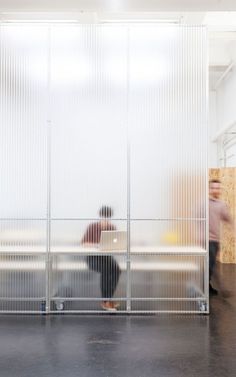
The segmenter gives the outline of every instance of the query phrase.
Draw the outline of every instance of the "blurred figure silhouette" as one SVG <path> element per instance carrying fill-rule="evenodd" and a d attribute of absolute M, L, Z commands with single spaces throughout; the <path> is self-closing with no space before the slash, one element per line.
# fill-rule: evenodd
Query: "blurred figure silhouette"
<path fill-rule="evenodd" d="M 90 269 L 99 273 L 100 273 L 100 287 L 103 299 L 105 300 L 102 303 L 102 308 L 109 311 L 117 311 L 118 304 L 111 300 L 113 296 L 117 286 L 121 272 L 118 264 L 114 258 L 110 255 L 87 255 L 87 263 Z M 102 231 L 109 231 L 116 230 L 115 226 L 111 223 L 109 219 L 113 216 L 113 211 L 111 207 L 106 206 L 102 206 L 99 211 L 100 221 L 92 223 L 89 225 L 82 240 L 82 244 L 86 246 L 90 246 L 99 245 Z"/>
<path fill-rule="evenodd" d="M 209 293 L 212 295 L 217 295 L 218 291 L 212 286 L 211 282 L 213 275 L 215 275 L 216 280 L 218 285 L 220 289 L 221 294 L 226 297 L 230 296 L 229 292 L 224 289 L 222 282 L 219 281 L 217 274 L 214 274 L 217 257 L 219 252 L 220 246 L 220 225 L 221 221 L 228 223 L 231 227 L 234 233 L 234 222 L 231 216 L 228 208 L 226 204 L 220 199 L 221 193 L 221 181 L 214 179 L 209 182 Z"/>

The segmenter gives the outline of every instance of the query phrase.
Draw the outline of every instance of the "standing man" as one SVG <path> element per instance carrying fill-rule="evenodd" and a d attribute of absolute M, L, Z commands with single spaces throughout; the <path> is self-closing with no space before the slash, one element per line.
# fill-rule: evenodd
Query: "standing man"
<path fill-rule="evenodd" d="M 211 279 L 213 275 L 215 267 L 217 257 L 220 247 L 220 225 L 221 221 L 229 223 L 234 232 L 234 223 L 227 206 L 220 198 L 221 194 L 221 181 L 214 179 L 209 182 L 209 293 L 212 295 L 217 295 L 218 291 L 212 287 L 211 283 Z M 223 289 L 223 286 L 221 282 L 220 286 L 220 290 L 223 296 L 229 296 L 229 293 Z"/>

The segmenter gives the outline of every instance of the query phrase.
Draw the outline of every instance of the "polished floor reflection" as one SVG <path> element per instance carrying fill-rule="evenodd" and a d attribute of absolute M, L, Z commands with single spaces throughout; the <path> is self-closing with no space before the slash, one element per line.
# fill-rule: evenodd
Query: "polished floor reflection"
<path fill-rule="evenodd" d="M 235 376 L 236 364 L 236 292 L 231 298 L 225 299 L 218 296 L 211 298 L 211 316 L 160 315 L 150 316 L 105 315 L 98 316 L 60 315 L 47 317 L 43 316 L 9 315 L 0 317 L 0 373 L 1 377 L 30 377 L 35 376 L 46 377 L 88 377 L 93 376 L 116 377 L 121 376 L 134 377 L 145 377 L 158 376 L 162 377 L 203 376 Z M 221 265 L 219 271 L 225 282 L 226 287 L 234 293 L 236 288 L 236 265 Z"/>

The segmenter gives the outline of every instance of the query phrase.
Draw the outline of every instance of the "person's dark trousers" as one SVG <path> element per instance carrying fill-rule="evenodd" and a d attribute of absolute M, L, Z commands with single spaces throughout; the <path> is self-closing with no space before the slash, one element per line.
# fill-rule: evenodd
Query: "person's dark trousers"
<path fill-rule="evenodd" d="M 214 271 L 216 260 L 219 250 L 219 242 L 215 241 L 209 241 L 209 280 L 210 282 Z"/>
<path fill-rule="evenodd" d="M 87 262 L 90 269 L 92 270 L 100 273 L 100 283 L 101 293 L 103 298 L 109 298 L 113 297 L 114 292 L 115 292 L 119 279 L 121 272 L 118 264 L 112 256 L 88 256 L 87 258 Z"/>

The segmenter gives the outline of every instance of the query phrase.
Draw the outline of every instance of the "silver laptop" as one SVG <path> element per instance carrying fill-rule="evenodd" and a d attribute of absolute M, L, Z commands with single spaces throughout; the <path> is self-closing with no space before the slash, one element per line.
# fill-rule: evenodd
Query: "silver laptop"
<path fill-rule="evenodd" d="M 127 232 L 125 231 L 102 231 L 101 233 L 100 246 L 101 247 L 99 247 L 101 251 L 108 251 L 117 250 L 126 251 L 127 249 Z"/>

